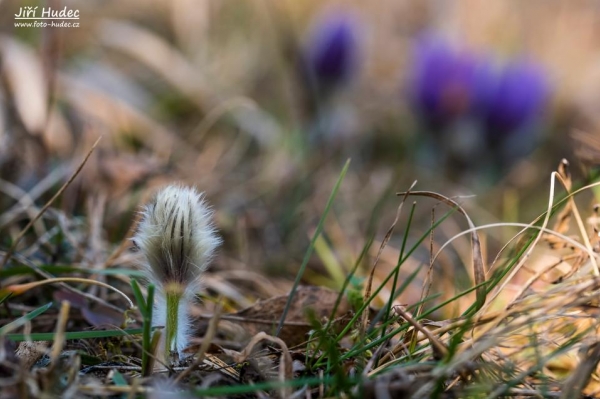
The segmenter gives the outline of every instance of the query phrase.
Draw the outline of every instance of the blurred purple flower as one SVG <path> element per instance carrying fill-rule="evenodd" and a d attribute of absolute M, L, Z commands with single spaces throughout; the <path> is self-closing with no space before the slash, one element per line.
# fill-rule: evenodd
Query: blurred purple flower
<path fill-rule="evenodd" d="M 358 22 L 354 15 L 344 11 L 330 11 L 319 18 L 313 26 L 304 52 L 302 56 L 305 72 L 310 80 L 311 84 L 315 85 L 318 90 L 335 88 L 347 82 L 357 70 L 358 64 Z"/>
<path fill-rule="evenodd" d="M 458 51 L 441 39 L 430 36 L 425 36 L 418 40 L 415 48 L 410 87 L 413 104 L 428 121 L 436 125 L 446 123 L 470 111 L 475 100 L 478 81 L 482 79 L 479 75 L 482 70 L 479 60 L 473 55 L 463 51 Z"/>
<path fill-rule="evenodd" d="M 546 75 L 540 66 L 530 61 L 518 60 L 510 63 L 501 70 L 495 69 L 490 57 L 478 56 L 452 47 L 442 39 L 430 35 L 419 38 L 415 47 L 413 66 L 410 85 L 412 101 L 422 116 L 435 126 L 443 125 L 457 118 L 470 114 L 483 122 L 492 140 L 523 127 L 540 115 L 548 99 L 549 91 Z"/>
<path fill-rule="evenodd" d="M 409 85 L 410 101 L 421 118 L 429 135 L 422 140 L 425 155 L 435 159 L 448 172 L 456 176 L 469 173 L 488 174 L 487 178 L 496 179 L 518 159 L 531 152 L 539 139 L 535 123 L 542 114 L 550 94 L 547 75 L 540 65 L 526 59 L 516 59 L 501 67 L 495 63 L 491 55 L 477 54 L 454 47 L 442 38 L 429 34 L 416 39 Z"/>
<path fill-rule="evenodd" d="M 547 80 L 544 70 L 538 65 L 530 61 L 518 60 L 507 65 L 493 81 L 487 82 L 488 86 L 481 89 L 483 118 L 491 140 L 498 140 L 503 135 L 508 134 L 525 127 L 543 112 L 549 96 L 549 89 Z"/>

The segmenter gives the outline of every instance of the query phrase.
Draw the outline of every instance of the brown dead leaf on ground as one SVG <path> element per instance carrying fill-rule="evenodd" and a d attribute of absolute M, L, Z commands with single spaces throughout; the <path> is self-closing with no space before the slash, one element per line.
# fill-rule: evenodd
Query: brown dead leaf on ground
<path fill-rule="evenodd" d="M 70 302 L 72 308 L 77 309 L 81 312 L 82 317 L 93 327 L 97 327 L 109 325 L 120 325 L 123 321 L 123 316 L 113 309 L 100 305 L 92 304 L 83 296 L 74 292 L 62 291 L 56 291 L 53 296 L 56 301 L 59 302 L 65 300 Z"/>
<path fill-rule="evenodd" d="M 288 346 L 297 345 L 307 340 L 307 334 L 312 328 L 306 313 L 310 309 L 319 320 L 330 316 L 340 293 L 323 287 L 311 286 L 302 286 L 297 290 L 286 318 L 285 324 L 279 336 Z M 242 326 L 249 337 L 254 336 L 260 332 L 271 333 L 276 328 L 286 304 L 289 295 L 283 295 L 256 302 L 250 307 L 231 315 L 222 316 L 222 319 L 231 321 Z M 351 309 L 350 305 L 345 297 L 342 298 L 334 316 L 338 318 L 348 313 Z"/>

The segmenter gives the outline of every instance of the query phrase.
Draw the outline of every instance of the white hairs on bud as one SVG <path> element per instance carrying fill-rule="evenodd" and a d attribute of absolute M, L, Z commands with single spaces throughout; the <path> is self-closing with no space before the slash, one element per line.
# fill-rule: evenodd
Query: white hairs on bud
<path fill-rule="evenodd" d="M 221 242 L 211 221 L 212 213 L 202 196 L 193 188 L 177 185 L 171 185 L 159 191 L 152 201 L 143 208 L 140 222 L 133 240 L 135 244 L 145 256 L 144 268 L 148 280 L 156 286 L 157 299 L 153 319 L 153 325 L 166 325 L 167 311 L 166 292 L 178 292 L 181 297 L 177 307 L 177 319 L 175 347 L 180 356 L 187 345 L 190 327 L 189 305 L 200 286 L 200 278 L 211 259 L 216 248 Z"/>

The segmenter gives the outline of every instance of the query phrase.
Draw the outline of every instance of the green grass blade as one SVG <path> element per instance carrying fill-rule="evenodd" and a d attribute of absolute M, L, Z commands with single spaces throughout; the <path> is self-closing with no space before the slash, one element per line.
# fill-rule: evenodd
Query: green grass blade
<path fill-rule="evenodd" d="M 400 287 L 394 292 L 391 295 L 389 302 L 391 302 L 401 294 L 414 280 L 420 271 L 420 268 L 415 268 L 415 270 L 405 279 Z M 379 320 L 386 315 L 386 312 L 389 312 L 387 306 L 381 308 L 370 323 L 370 329 L 371 331 Z M 387 317 L 385 320 L 387 321 Z"/>
<path fill-rule="evenodd" d="M 346 293 L 346 290 L 352 278 L 355 274 L 362 260 L 366 255 L 372 244 L 374 240 L 374 236 L 371 236 L 367 241 L 363 247 L 361 253 L 356 261 L 354 266 L 351 272 L 346 277 L 341 290 L 337 298 L 332 311 L 326 325 L 324 329 L 325 333 L 329 331 L 335 318 L 336 313 L 339 306 L 343 297 Z M 320 340 L 317 345 L 315 350 L 313 351 L 316 355 L 323 346 L 323 340 Z M 311 357 L 307 364 L 315 363 L 315 359 Z M 348 298 L 349 302 L 352 302 L 350 298 Z M 322 357 L 321 357 L 316 361 L 318 362 Z"/>
<path fill-rule="evenodd" d="M 394 274 L 391 292 L 392 294 L 389 299 L 385 307 L 384 322 L 388 319 L 391 310 L 392 304 L 397 295 L 396 294 L 396 289 L 399 275 L 400 271 L 400 267 L 396 267 L 393 273 Z M 402 266 L 400 262 L 403 257 L 406 247 L 407 240 L 410 229 L 411 224 L 413 219 L 416 206 L 416 202 L 413 202 L 405 230 L 398 261 L 399 262 L 398 266 Z M 382 330 L 382 337 L 385 331 Z M 402 289 L 398 295 L 404 290 Z M 415 269 L 419 270 L 420 268 Z"/>
<path fill-rule="evenodd" d="M 432 308 L 425 311 L 417 317 L 417 320 L 420 320 L 449 304 L 462 297 L 476 290 L 480 286 L 476 285 L 465 290 L 448 299 Z M 462 317 L 466 317 L 469 315 L 465 312 Z M 481 285 L 486 284 L 485 282 Z"/>
<path fill-rule="evenodd" d="M 0 336 L 4 335 L 8 332 L 18 328 L 23 325 L 32 320 L 36 317 L 45 312 L 51 307 L 53 303 L 51 302 L 45 305 L 44 305 L 25 315 L 11 322 L 0 328 Z"/>
<path fill-rule="evenodd" d="M 131 279 L 130 282 L 134 296 L 136 300 L 137 305 L 143 317 L 145 317 L 145 316 L 147 312 L 146 301 L 141 291 L 141 289 L 139 285 L 135 279 Z"/>
<path fill-rule="evenodd" d="M 198 397 L 219 396 L 229 396 L 247 394 L 263 390 L 274 390 L 285 387 L 319 386 L 318 385 L 322 384 L 326 385 L 334 380 L 335 377 L 331 376 L 324 376 L 323 378 L 317 377 L 294 379 L 296 380 L 262 382 L 251 384 L 224 386 L 219 386 L 208 388 L 201 388 L 193 391 L 193 394 Z M 357 379 L 353 377 L 353 383 L 358 383 Z"/>
<path fill-rule="evenodd" d="M 124 377 L 118 370 L 114 369 L 113 370 L 112 379 L 116 387 L 117 386 L 122 387 L 126 387 L 129 385 Z M 127 395 L 123 393 L 119 396 L 123 399 L 127 399 Z"/>
<path fill-rule="evenodd" d="M 113 372 L 112 379 L 116 386 L 128 386 L 128 384 L 125 378 L 124 377 L 118 370 L 114 369 Z"/>
<path fill-rule="evenodd" d="M 381 283 L 374 291 L 363 305 L 356 313 L 343 330 L 338 335 L 338 341 L 340 341 L 348 332 L 352 327 L 356 321 L 370 304 L 370 302 L 374 300 L 385 285 L 394 275 L 395 268 Z M 430 230 L 435 228 L 448 218 L 454 211 L 449 211 L 425 232 L 409 250 L 405 256 L 399 262 L 396 268 L 399 268 L 413 253 L 424 240 L 429 236 Z"/>
<path fill-rule="evenodd" d="M 147 299 L 144 297 L 139 285 L 135 279 L 131 279 L 130 283 L 139 309 L 143 317 L 142 338 L 142 376 L 148 376 L 150 371 L 150 354 L 153 353 L 151 332 L 152 326 L 152 318 L 154 299 L 155 286 L 152 284 L 149 285 L 147 291 Z"/>
<path fill-rule="evenodd" d="M 86 331 L 72 332 L 65 332 L 65 340 L 85 339 L 104 338 L 125 336 L 142 334 L 142 328 L 134 328 L 136 329 L 114 330 Z M 36 341 L 54 341 L 55 332 L 49 333 L 35 333 L 24 335 L 26 334 L 8 334 L 5 336 L 8 340 L 17 342 L 29 340 Z"/>
<path fill-rule="evenodd" d="M 0 305 L 1 305 L 7 300 L 14 295 L 13 294 L 12 292 L 11 292 L 4 295 L 0 294 Z"/>
<path fill-rule="evenodd" d="M 514 256 L 511 256 L 505 267 L 501 269 L 500 273 L 494 275 L 486 281 L 487 291 L 486 293 L 489 294 L 509 273 L 518 263 L 521 258 L 526 252 L 533 243 L 537 236 L 537 232 L 527 239 L 527 241 L 518 251 Z M 478 309 L 476 303 L 473 303 L 463 314 L 463 316 L 468 316 L 474 314 Z"/>
<path fill-rule="evenodd" d="M 148 376 L 151 370 L 149 366 L 151 360 L 150 356 L 153 352 L 152 338 L 151 336 L 152 320 L 155 286 L 151 284 L 149 284 L 147 292 L 148 293 L 146 306 L 145 304 L 146 311 L 143 315 L 143 332 L 142 343 L 143 347 L 142 358 L 142 376 Z"/>
<path fill-rule="evenodd" d="M 281 317 L 276 331 L 275 336 L 278 336 L 284 324 L 288 312 L 294 298 L 296 291 L 313 251 L 316 240 L 320 235 L 324 226 L 324 222 L 327 216 L 343 180 L 346 174 L 350 164 L 350 159 L 348 159 L 344 166 L 328 200 L 323 214 L 320 219 L 315 232 L 312 238 L 309 246 L 306 252 L 300 268 L 298 272 Z"/>

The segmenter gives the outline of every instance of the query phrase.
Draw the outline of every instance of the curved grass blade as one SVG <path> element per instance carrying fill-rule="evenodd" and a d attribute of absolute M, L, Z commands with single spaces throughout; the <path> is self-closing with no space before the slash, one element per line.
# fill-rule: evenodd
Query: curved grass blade
<path fill-rule="evenodd" d="M 342 331 L 338 335 L 338 342 L 342 339 L 354 325 L 358 319 L 370 304 L 377 296 L 387 283 L 392 279 L 395 268 L 380 284 L 363 304 L 361 308 L 357 310 L 353 317 Z M 427 230 L 415 243 L 407 252 L 403 258 L 398 261 L 396 268 L 398 268 L 415 252 L 418 247 L 429 235 L 429 230 Z M 429 229 L 434 229 L 446 220 L 453 212 L 449 211 L 433 225 Z"/>
<path fill-rule="evenodd" d="M 471 239 L 473 263 L 473 271 L 475 283 L 478 287 L 476 291 L 476 299 L 475 308 L 478 310 L 486 303 L 487 291 L 486 287 L 482 285 L 485 281 L 485 267 L 479 237 L 475 230 L 471 233 Z M 446 204 L 455 209 L 463 215 L 467 221 L 468 225 L 470 229 L 476 229 L 472 221 L 464 209 L 455 201 L 438 193 L 427 191 L 410 191 L 405 193 L 397 193 L 397 195 L 406 195 L 423 196 L 433 198 Z"/>
<path fill-rule="evenodd" d="M 73 273 L 91 274 L 112 275 L 123 275 L 133 277 L 143 277 L 143 273 L 138 270 L 133 270 L 121 268 L 99 269 L 89 269 L 71 266 L 51 265 L 41 265 L 38 269 L 52 274 Z M 35 274 L 37 271 L 28 266 L 11 266 L 13 267 L 8 267 L 0 271 L 0 278 L 12 277 L 12 276 L 28 274 Z"/>

